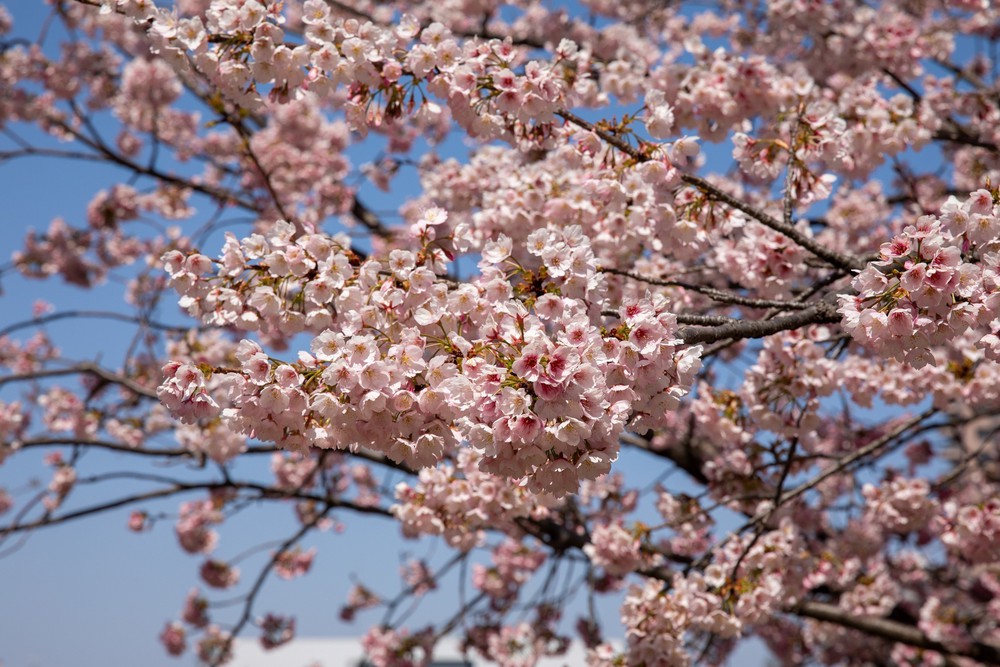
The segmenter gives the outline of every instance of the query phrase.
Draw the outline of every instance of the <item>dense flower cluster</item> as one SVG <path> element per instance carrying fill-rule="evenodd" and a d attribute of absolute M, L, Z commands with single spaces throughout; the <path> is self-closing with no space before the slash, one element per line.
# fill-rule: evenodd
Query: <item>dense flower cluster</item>
<path fill-rule="evenodd" d="M 264 330 L 286 337 L 305 329 L 318 334 L 296 364 L 273 362 L 256 343 L 244 339 L 236 353 L 240 369 L 213 369 L 228 406 L 221 413 L 233 430 L 295 450 L 310 445 L 337 449 L 367 447 L 414 468 L 432 466 L 465 439 L 482 454 L 481 469 L 497 475 L 528 480 L 530 490 L 561 495 L 576 490 L 579 481 L 604 474 L 617 454 L 618 438 L 627 424 L 634 428 L 654 428 L 687 390 L 699 366 L 699 347 L 681 347 L 672 334 L 677 325 L 662 299 L 644 299 L 621 307 L 615 328 L 603 329 L 594 323 L 603 302 L 603 281 L 589 244 L 578 228 L 536 231 L 527 239 L 528 251 L 542 264 L 533 271 L 510 262 L 513 241 L 503 236 L 484 245 L 480 280 L 455 288 L 435 273 L 441 255 L 428 245 L 419 253 L 393 249 L 385 263 L 372 258 L 362 261 L 334 241 L 315 235 L 294 236 L 292 225 L 278 224 L 270 237 L 229 238 L 214 275 L 214 265 L 205 255 L 168 252 L 163 261 L 186 309 L 206 321 Z M 162 400 L 181 420 L 207 420 L 221 414 L 201 368 L 175 362 L 163 368 L 168 380 L 157 390 Z M 446 216 L 440 209 L 428 209 L 412 232 L 429 242 Z"/>
<path fill-rule="evenodd" d="M 997 333 L 990 324 L 1000 313 L 1000 283 L 997 279 L 997 246 L 998 210 L 992 193 L 982 190 L 973 193 L 963 204 L 953 197 L 944 204 L 941 217 L 923 216 L 888 243 L 882 246 L 879 261 L 871 263 L 852 281 L 858 295 L 840 297 L 844 324 L 856 340 L 878 351 L 880 355 L 905 361 L 918 367 L 935 363 L 930 349 L 973 328 L 989 330 L 980 338 L 980 345 L 986 349 L 988 358 L 997 359 Z M 979 262 L 968 261 L 972 252 L 979 256 Z"/>
<path fill-rule="evenodd" d="M 959 506 L 955 503 L 945 503 L 945 516 L 948 521 L 948 525 L 940 540 L 970 562 L 977 563 L 994 563 L 1000 556 L 1000 499 L 992 498 L 979 505 L 969 505 Z"/>
<path fill-rule="evenodd" d="M 636 570 L 641 561 L 640 542 L 635 535 L 620 525 L 598 525 L 591 533 L 591 543 L 584 547 L 584 551 L 588 556 L 593 564 L 603 569 L 610 574 L 620 576 Z"/>
<path fill-rule="evenodd" d="M 470 449 L 464 449 L 457 454 L 455 465 L 443 464 L 420 470 L 416 484 L 401 482 L 396 489 L 396 498 L 399 502 L 392 508 L 393 515 L 401 522 L 403 534 L 409 537 L 424 535 L 442 535 L 449 545 L 465 551 L 483 542 L 486 528 L 506 525 L 521 517 L 530 516 L 541 518 L 548 514 L 548 506 L 555 503 L 549 495 L 532 495 L 520 486 L 480 470 L 481 455 Z"/>
<path fill-rule="evenodd" d="M 890 532 L 907 533 L 921 530 L 926 527 L 937 514 L 939 509 L 935 500 L 929 497 L 930 489 L 926 480 L 920 479 L 910 480 L 900 478 L 883 483 L 878 487 L 868 484 L 863 487 L 862 493 L 868 504 L 869 520 L 880 525 Z"/>
<path fill-rule="evenodd" d="M 446 104 L 453 118 L 474 136 L 497 137 L 535 124 L 540 130 L 554 121 L 554 113 L 576 95 L 593 95 L 593 84 L 583 75 L 571 86 L 566 83 L 570 69 L 586 72 L 590 55 L 568 40 L 559 45 L 557 62 L 525 61 L 509 40 L 489 39 L 461 44 L 449 28 L 438 22 L 423 25 L 410 14 L 393 27 L 338 17 L 322 0 L 307 0 L 301 6 L 302 44 L 286 43 L 281 18 L 271 5 L 252 0 L 236 7 L 227 2 L 214 2 L 204 17 L 181 18 L 150 3 L 123 2 L 121 9 L 138 21 L 149 21 L 148 32 L 159 55 L 180 69 L 194 68 L 211 79 L 230 104 L 255 111 L 268 102 L 286 103 L 307 93 L 332 98 L 341 87 L 350 89 L 343 107 L 348 124 L 357 131 L 392 123 L 416 106 L 410 87 L 423 84 Z M 434 125 L 444 109 L 436 104 L 422 104 L 417 112 L 418 124 Z M 160 94 L 140 96 L 151 109 L 169 100 L 174 82 L 170 77 Z M 233 35 L 220 46 L 210 35 Z"/>

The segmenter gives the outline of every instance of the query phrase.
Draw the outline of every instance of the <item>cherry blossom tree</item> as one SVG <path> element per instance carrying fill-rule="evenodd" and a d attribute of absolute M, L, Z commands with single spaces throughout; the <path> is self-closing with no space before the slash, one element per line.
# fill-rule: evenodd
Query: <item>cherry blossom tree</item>
<path fill-rule="evenodd" d="M 294 609 L 259 609 L 258 593 L 274 579 L 304 576 L 322 555 L 303 541 L 347 514 L 397 522 L 404 538 L 434 538 L 448 555 L 406 563 L 397 588 L 361 580 L 338 608 L 361 625 L 369 660 L 380 667 L 425 664 L 442 635 L 459 635 L 470 653 L 503 665 L 528 665 L 583 641 L 592 665 L 720 664 L 745 637 L 760 637 L 782 664 L 974 665 L 1000 663 L 1000 84 L 1000 10 L 989 0 L 747 1 L 583 0 L 565 7 L 538 0 L 51 0 L 46 28 L 39 37 L 18 33 L 16 13 L 0 8 L 0 160 L 38 158 L 114 167 L 117 181 L 20 242 L 2 271 L 90 289 L 112 279 L 126 285 L 121 303 L 104 311 L 39 309 L 0 328 L 0 461 L 43 450 L 50 480 L 40 492 L 0 488 L 0 548 L 40 530 L 124 507 L 122 531 L 175 531 L 180 550 L 200 557 L 191 575 L 201 588 L 163 605 L 178 615 L 159 635 L 168 654 L 193 651 L 209 666 L 228 661 L 234 637 L 256 632 L 267 649 L 294 638 Z M 287 534 L 258 571 L 240 571 L 226 545 L 226 519 L 268 502 L 289 507 Z M 102 318 L 135 338 L 123 358 L 67 359 L 47 325 L 73 318 Z M 466 592 L 449 615 L 413 626 L 397 610 L 425 598 L 449 577 Z M 658 481 L 636 483 L 618 457 L 636 456 Z M 620 623 L 593 611 L 606 596 L 620 596 Z M 234 464 L 269 458 L 266 478 Z M 93 467 L 93 451 L 113 452 L 114 468 Z M 237 593 L 236 613 L 217 601 Z M 121 496 L 122 478 L 143 488 Z M 173 511 L 149 510 L 167 498 Z"/>

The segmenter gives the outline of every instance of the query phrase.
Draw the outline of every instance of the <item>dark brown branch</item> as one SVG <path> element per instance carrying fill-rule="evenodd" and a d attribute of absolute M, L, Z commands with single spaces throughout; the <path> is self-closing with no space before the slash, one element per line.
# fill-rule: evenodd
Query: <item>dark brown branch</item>
<path fill-rule="evenodd" d="M 333 10 L 355 18 L 361 19 L 375 23 L 375 20 L 373 16 L 355 8 L 338 0 L 325 0 L 326 4 Z"/>
<path fill-rule="evenodd" d="M 113 320 L 135 324 L 157 330 L 180 333 L 188 332 L 192 327 L 167 325 L 135 316 L 107 311 L 74 310 L 70 311 L 62 311 L 41 316 L 10 325 L 0 330 L 0 336 L 4 336 L 19 330 L 36 326 L 41 326 L 59 320 L 73 318 L 89 318 Z"/>
<path fill-rule="evenodd" d="M 465 617 L 468 612 L 487 597 L 486 592 L 479 592 L 473 599 L 469 600 L 459 608 L 449 621 L 442 626 L 435 635 L 435 641 L 439 640 L 454 630 Z"/>
<path fill-rule="evenodd" d="M 133 447 L 122 443 L 93 439 L 72 439 L 64 437 L 54 437 L 50 438 L 33 438 L 19 442 L 18 450 L 25 449 L 56 446 L 78 446 L 111 451 L 141 456 L 173 458 L 182 457 L 186 458 L 195 457 L 196 453 L 184 448 L 162 449 L 150 449 L 142 447 Z"/>
<path fill-rule="evenodd" d="M 977 138 L 962 126 L 955 124 L 955 126 L 936 131 L 932 137 L 939 141 L 944 141 L 981 148 L 988 150 L 995 153 L 1000 153 L 1000 148 L 994 143 Z"/>
<path fill-rule="evenodd" d="M 364 514 L 369 514 L 392 518 L 392 513 L 381 507 L 359 505 L 349 501 L 291 490 L 287 490 L 249 482 L 220 481 L 216 482 L 188 483 L 175 482 L 168 488 L 132 495 L 53 517 L 46 517 L 32 522 L 9 525 L 0 529 L 0 538 L 16 533 L 57 525 L 128 505 L 194 491 L 226 489 L 258 491 L 261 499 L 291 499 L 308 500 L 325 504 L 333 508 L 344 508 Z M 129 473 L 128 477 L 135 478 L 144 476 Z M 81 482 L 100 480 L 95 478 Z M 110 475 L 102 479 L 113 479 Z"/>
<path fill-rule="evenodd" d="M 105 440 L 61 437 L 38 437 L 18 442 L 17 450 L 61 446 L 76 446 L 107 450 L 118 453 L 149 457 L 170 458 L 199 458 L 203 454 L 184 448 L 159 448 L 133 447 L 122 443 Z M 361 450 L 354 452 L 346 450 L 312 450 L 341 454 L 387 467 L 408 475 L 414 476 L 419 472 L 401 463 L 394 462 L 383 455 L 369 450 Z M 288 451 L 273 445 L 254 445 L 246 448 L 240 455 L 262 455 Z"/>
<path fill-rule="evenodd" d="M 53 149 L 47 149 L 30 146 L 18 150 L 0 151 L 0 163 L 10 160 L 26 157 L 47 157 L 98 162 L 107 162 L 106 158 L 91 153 L 87 153 L 80 151 L 69 151 Z"/>
<path fill-rule="evenodd" d="M 743 533 L 751 528 L 767 522 L 777 509 L 785 505 L 813 489 L 831 476 L 842 472 L 860 460 L 878 452 L 907 431 L 915 427 L 937 412 L 932 408 L 898 426 L 870 443 L 843 457 L 835 463 L 812 478 L 780 496 L 771 506 L 755 514 L 741 527 L 733 531 L 709 550 L 705 556 L 719 549 L 736 536 Z"/>
<path fill-rule="evenodd" d="M 711 326 L 718 326 L 727 325 L 742 320 L 726 316 L 716 315 L 679 313 L 674 315 L 677 322 L 684 325 Z M 607 317 L 621 318 L 619 312 L 612 310 L 603 310 L 600 315 Z"/>
<path fill-rule="evenodd" d="M 667 459 L 697 482 L 704 485 L 710 483 L 704 472 L 704 465 L 707 459 L 701 452 L 697 451 L 700 447 L 694 438 L 694 422 L 689 418 L 685 431 L 685 435 L 677 446 L 662 448 L 654 448 L 650 439 L 646 437 L 632 433 L 625 433 L 618 439 L 622 444 L 637 448 L 655 456 Z"/>
<path fill-rule="evenodd" d="M 879 637 L 889 641 L 902 643 L 919 648 L 935 651 L 947 656 L 961 656 L 986 664 L 1000 664 L 1000 647 L 982 642 L 973 642 L 966 648 L 954 649 L 930 638 L 916 627 L 883 618 L 859 615 L 827 603 L 812 601 L 803 601 L 792 607 L 789 611 L 797 615 L 857 630 L 871 636 Z"/>
<path fill-rule="evenodd" d="M 666 287 L 676 287 L 702 294 L 717 302 L 756 308 L 772 308 L 779 309 L 800 310 L 810 308 L 813 304 L 792 301 L 761 299 L 745 296 L 713 288 L 693 284 L 682 281 L 664 280 L 645 276 L 632 272 L 619 269 L 599 267 L 600 272 L 626 277 L 652 285 Z"/>
<path fill-rule="evenodd" d="M 721 202 L 750 216 L 773 230 L 782 234 L 798 245 L 835 267 L 848 271 L 863 268 L 864 263 L 856 257 L 845 255 L 837 252 L 804 235 L 792 226 L 784 223 L 769 215 L 763 211 L 744 202 L 730 195 L 710 182 L 698 176 L 682 173 L 681 178 L 684 182 L 697 188 L 713 199 Z"/>
<path fill-rule="evenodd" d="M 982 140 L 975 136 L 972 131 L 967 128 L 949 115 L 942 118 L 944 127 L 933 134 L 933 139 L 946 141 L 983 148 L 995 153 L 1000 153 L 1000 148 L 994 143 Z M 917 103 L 922 102 L 922 95 L 899 76 L 887 68 L 882 68 L 883 72 L 897 85 L 902 89 Z"/>
<path fill-rule="evenodd" d="M 290 221 L 294 221 L 281 201 L 271 179 L 271 174 L 265 170 L 255 152 L 253 151 L 250 140 L 252 135 L 240 124 L 231 124 L 240 135 L 243 141 L 243 148 L 255 168 L 259 173 L 267 191 L 277 211 L 283 220 Z"/>
<path fill-rule="evenodd" d="M 182 486 L 178 485 L 173 487 L 130 496 L 118 499 L 54 517 L 44 517 L 36 521 L 25 523 L 17 523 L 0 528 L 0 539 L 15 533 L 29 531 L 39 528 L 57 525 L 132 504 L 167 497 L 199 488 L 198 486 Z"/>
<path fill-rule="evenodd" d="M 818 474 L 814 477 L 781 496 L 775 506 L 781 506 L 809 491 L 831 476 L 843 471 L 858 461 L 877 452 L 904 433 L 932 416 L 937 412 L 933 407 L 903 423 L 877 439 L 838 460 L 836 464 Z"/>
<path fill-rule="evenodd" d="M 352 205 L 351 214 L 355 218 L 372 232 L 382 238 L 388 238 L 392 236 L 393 231 L 384 225 L 380 218 L 370 209 L 355 197 Z"/>
<path fill-rule="evenodd" d="M 415 594 L 420 586 L 424 585 L 424 581 L 419 581 L 411 585 L 407 586 L 386 604 L 386 609 L 382 617 L 381 626 L 389 626 L 393 625 L 393 615 L 406 599 Z M 440 581 L 454 566 L 469 558 L 469 552 L 460 551 L 435 572 L 430 575 L 430 579 L 434 581 Z M 403 623 L 413 610 L 411 609 L 404 613 L 394 623 L 399 624 Z"/>
<path fill-rule="evenodd" d="M 156 392 L 125 377 L 107 370 L 93 363 L 85 362 L 63 369 L 50 369 L 12 375 L 0 376 L 0 386 L 11 382 L 35 380 L 81 374 L 90 374 L 98 377 L 110 383 L 119 385 L 138 395 L 151 399 L 158 400 Z"/>
<path fill-rule="evenodd" d="M 992 93 L 997 93 L 996 89 L 970 70 L 960 67 L 944 58 L 934 57 L 933 62 L 939 66 L 947 70 L 959 78 L 965 81 L 981 92 Z"/>
<path fill-rule="evenodd" d="M 66 123 L 56 118 L 48 118 L 49 121 L 104 157 L 110 162 L 127 169 L 138 175 L 148 176 L 157 180 L 193 190 L 221 202 L 231 203 L 259 214 L 261 208 L 251 201 L 240 197 L 232 191 L 196 182 L 166 173 L 156 169 L 141 165 L 113 151 L 106 146 L 85 136 Z"/>
<path fill-rule="evenodd" d="M 841 318 L 835 306 L 827 301 L 822 301 L 812 306 L 795 313 L 766 320 L 738 320 L 719 326 L 685 326 L 680 328 L 677 335 L 689 344 L 708 343 L 732 339 L 761 338 L 785 331 L 797 329 L 812 324 L 827 324 L 840 322 Z"/>

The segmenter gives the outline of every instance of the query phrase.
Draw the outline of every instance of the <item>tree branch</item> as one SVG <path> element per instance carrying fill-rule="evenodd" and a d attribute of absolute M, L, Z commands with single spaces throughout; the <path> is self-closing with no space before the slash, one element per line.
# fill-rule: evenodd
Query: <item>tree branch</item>
<path fill-rule="evenodd" d="M 765 320 L 738 320 L 719 326 L 684 326 L 678 330 L 677 335 L 689 344 L 708 343 L 731 339 L 763 338 L 783 331 L 792 330 L 813 324 L 827 324 L 841 322 L 841 317 L 834 305 L 828 301 L 824 300 L 796 313 Z"/>
<path fill-rule="evenodd" d="M 85 318 L 104 319 L 131 323 L 157 330 L 179 333 L 187 332 L 192 328 L 190 327 L 168 325 L 138 317 L 109 311 L 73 310 L 52 313 L 10 325 L 0 330 L 0 336 L 4 336 L 19 330 L 36 326 L 41 326 L 56 321 L 72 318 Z"/>
<path fill-rule="evenodd" d="M 242 613 L 239 619 L 226 639 L 223 647 L 209 664 L 215 667 L 223 663 L 225 657 L 229 654 L 233 642 L 249 621 L 254 603 L 267 577 L 278 561 L 282 554 L 299 541 L 332 511 L 333 505 L 327 504 L 322 511 L 317 513 L 310 521 L 302 525 L 297 532 L 281 544 L 258 575 L 246 597 Z"/>
<path fill-rule="evenodd" d="M 352 216 L 356 219 L 373 233 L 382 238 L 390 238 L 393 234 L 393 230 L 385 226 L 379 217 L 369 208 L 365 205 L 355 196 L 353 202 L 351 212 Z"/>
<path fill-rule="evenodd" d="M 107 370 L 91 362 L 83 362 L 74 366 L 63 369 L 49 369 L 20 374 L 0 376 L 0 386 L 11 382 L 35 380 L 79 374 L 89 374 L 94 375 L 110 383 L 122 386 L 138 395 L 155 400 L 159 400 L 156 392 L 125 377 Z"/>
<path fill-rule="evenodd" d="M 931 639 L 918 628 L 884 618 L 861 616 L 827 603 L 812 601 L 802 601 L 790 608 L 790 612 L 797 615 L 857 630 L 866 634 L 924 649 L 938 652 L 946 656 L 961 656 L 986 664 L 1000 664 L 1000 647 L 987 643 L 973 642 L 966 648 L 951 648 L 940 642 Z"/>
<path fill-rule="evenodd" d="M 334 508 L 348 509 L 363 514 L 369 514 L 392 518 L 392 513 L 382 507 L 359 505 L 350 501 L 292 490 L 287 490 L 250 482 L 224 481 L 193 483 L 174 482 L 170 487 L 117 499 L 53 517 L 46 517 L 33 522 L 14 524 L 0 528 L 0 538 L 16 533 L 64 523 L 128 505 L 150 500 L 154 500 L 192 491 L 228 489 L 241 490 L 252 490 L 260 493 L 260 499 L 297 499 L 318 502 Z M 98 480 L 81 480 L 85 482 Z"/>
<path fill-rule="evenodd" d="M 810 308 L 813 304 L 794 301 L 764 299 L 753 298 L 714 288 L 702 286 L 681 281 L 665 280 L 644 276 L 636 273 L 620 269 L 600 267 L 601 272 L 625 277 L 652 285 L 666 287 L 676 287 L 702 294 L 717 302 L 756 308 L 769 308 L 795 310 Z"/>

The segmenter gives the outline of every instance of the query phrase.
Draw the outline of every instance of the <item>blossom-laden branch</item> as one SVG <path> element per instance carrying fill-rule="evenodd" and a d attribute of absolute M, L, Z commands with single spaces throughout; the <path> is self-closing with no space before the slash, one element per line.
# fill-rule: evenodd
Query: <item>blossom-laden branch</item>
<path fill-rule="evenodd" d="M 696 175 L 684 173 L 679 175 L 681 181 L 700 190 L 713 199 L 721 202 L 743 213 L 773 230 L 781 233 L 816 256 L 828 262 L 831 266 L 848 271 L 861 267 L 860 263 L 854 258 L 832 250 L 805 236 L 788 223 L 781 221 L 760 209 L 729 194 L 707 180 Z M 580 128 L 593 132 L 604 141 L 638 162 L 647 162 L 656 159 L 569 111 L 560 109 L 559 115 Z"/>
<path fill-rule="evenodd" d="M 609 268 L 601 268 L 602 272 L 619 275 L 652 285 L 664 287 L 677 287 L 706 295 L 714 301 L 721 303 L 744 306 L 757 309 L 800 310 L 809 308 L 812 304 L 805 302 L 787 300 L 772 300 L 749 297 L 713 288 L 676 280 L 666 280 L 639 275 L 625 270 Z"/>

